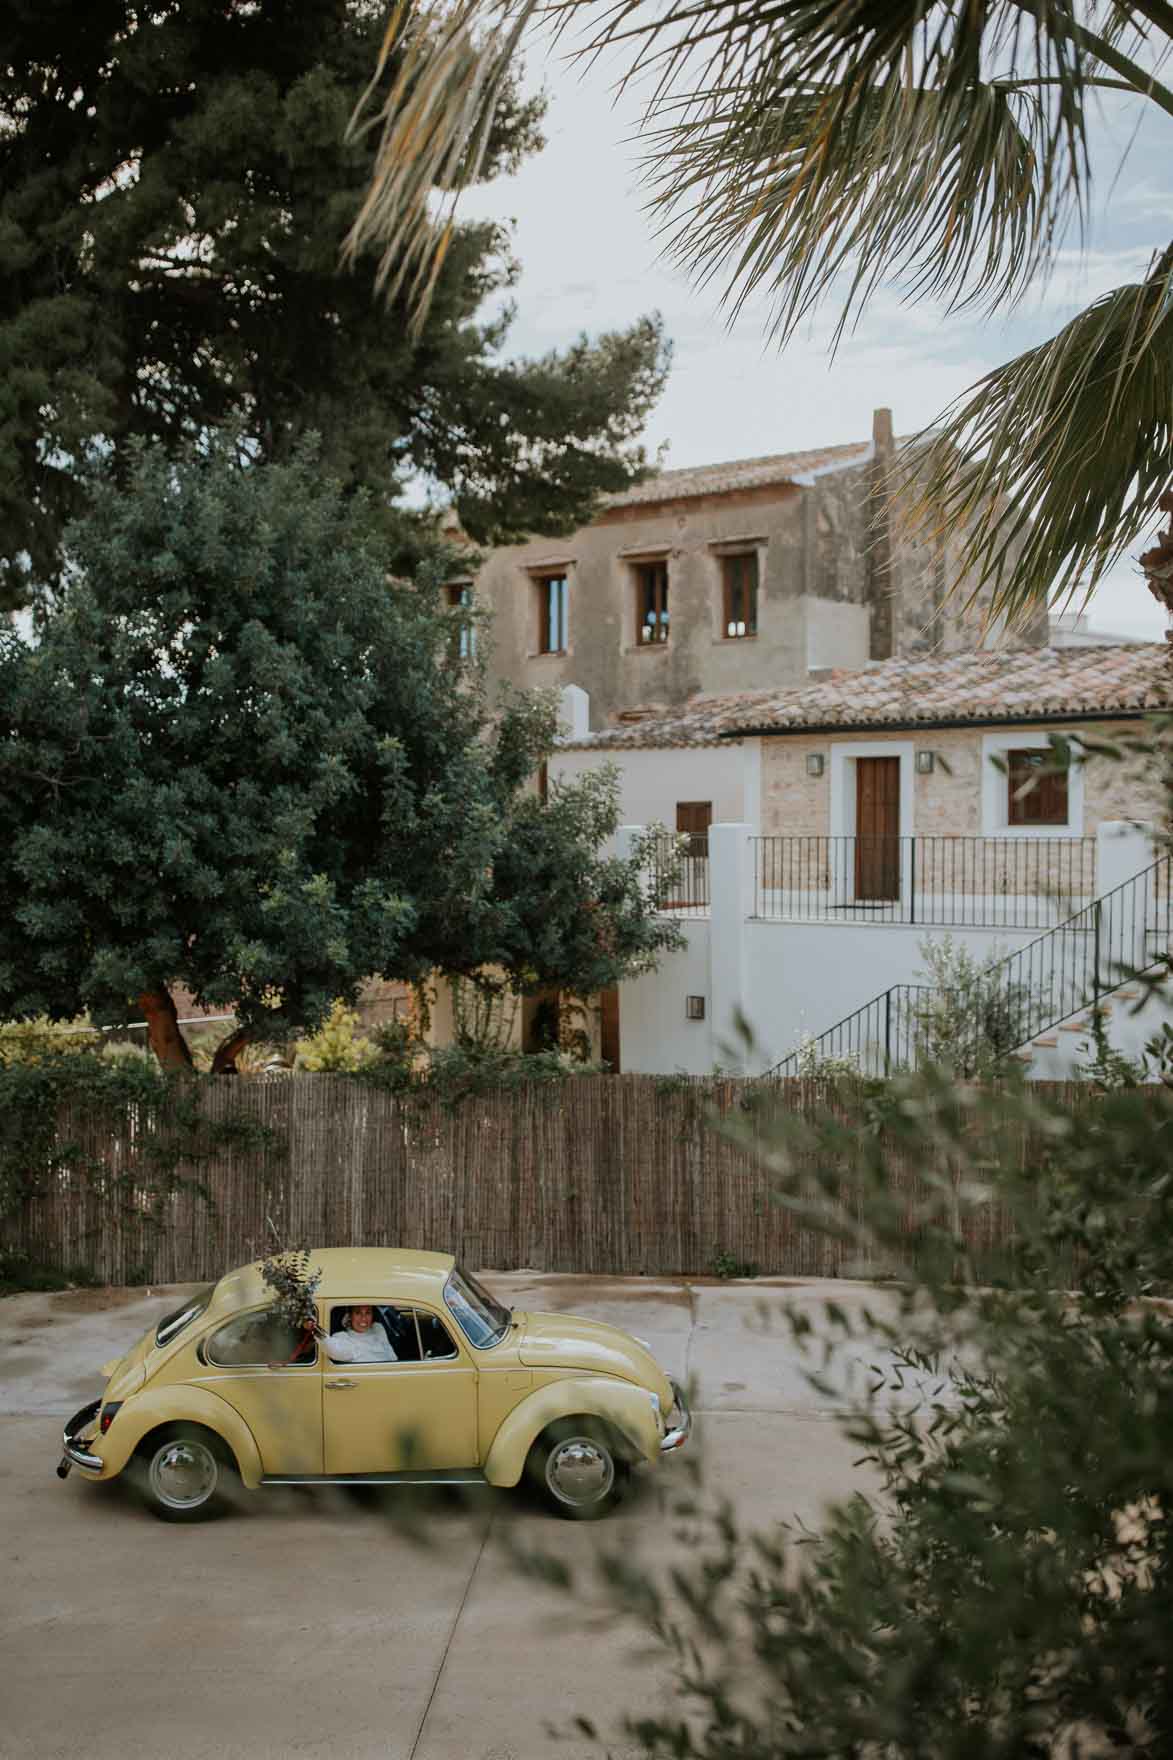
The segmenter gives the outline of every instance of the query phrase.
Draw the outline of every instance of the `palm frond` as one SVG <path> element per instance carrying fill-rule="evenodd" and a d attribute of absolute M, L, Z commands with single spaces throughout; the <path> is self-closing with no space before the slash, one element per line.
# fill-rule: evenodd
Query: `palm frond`
<path fill-rule="evenodd" d="M 1080 314 L 1053 338 L 984 377 L 952 407 L 939 425 L 904 450 L 894 491 L 905 524 L 922 537 L 950 538 L 969 581 L 971 602 L 987 592 L 989 612 L 1013 620 L 1058 597 L 1077 592 L 1086 598 L 1103 575 L 1157 522 L 1173 459 L 1173 252 L 1170 246 L 1143 282 L 1114 289 Z"/>
<path fill-rule="evenodd" d="M 458 0 L 420 19 L 402 4 L 389 25 L 382 61 L 353 126 L 380 133 L 372 185 L 344 247 L 351 261 L 369 247 L 381 252 L 379 282 L 394 293 L 406 289 L 421 314 L 449 237 L 455 200 L 480 171 L 491 122 L 526 32 L 542 21 L 560 32 L 584 19 L 583 57 L 618 48 L 625 60 L 624 81 L 647 80 L 648 182 L 672 251 L 695 273 L 721 276 L 734 302 L 767 285 L 776 301 L 776 329 L 783 340 L 813 302 L 847 269 L 841 323 L 860 308 L 879 280 L 904 276 L 912 294 L 941 293 L 954 302 L 1011 300 L 1049 263 L 1071 219 L 1081 220 L 1088 181 L 1084 104 L 1105 65 L 1138 92 L 1162 91 L 1124 49 L 1155 29 L 1150 14 L 1166 0 L 760 0 L 616 0 L 601 15 L 587 0 Z"/>
<path fill-rule="evenodd" d="M 392 298 L 406 292 L 417 326 L 421 326 L 452 235 L 454 210 L 461 191 L 475 182 L 483 165 L 496 110 L 508 86 L 524 35 L 539 1 L 459 0 L 455 6 L 421 18 L 402 0 L 388 23 L 378 67 L 352 122 L 352 133 L 381 130 L 370 187 L 343 247 L 344 260 L 352 262 L 372 245 L 381 252 L 376 284 Z M 389 87 L 376 113 L 366 114 L 387 69 L 392 69 Z"/>
<path fill-rule="evenodd" d="M 656 192 L 672 257 L 698 279 L 720 278 L 734 311 L 752 293 L 767 290 L 774 301 L 773 329 L 784 340 L 825 296 L 840 289 L 838 333 L 863 307 L 880 282 L 901 281 L 908 296 L 944 299 L 949 306 L 1011 304 L 1043 269 L 1067 218 L 1068 190 L 1046 182 L 1046 120 L 1036 97 L 976 81 L 952 93 L 911 94 L 898 84 L 859 97 L 853 108 L 851 137 L 838 134 L 830 117 L 839 104 L 839 91 L 800 93 L 771 108 L 748 115 L 738 100 L 728 116 L 681 120 L 655 142 L 663 190 Z"/>

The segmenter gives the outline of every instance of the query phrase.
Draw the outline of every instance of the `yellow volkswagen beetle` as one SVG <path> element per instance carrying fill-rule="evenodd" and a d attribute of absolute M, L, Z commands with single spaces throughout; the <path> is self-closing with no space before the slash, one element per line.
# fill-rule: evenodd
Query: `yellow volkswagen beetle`
<path fill-rule="evenodd" d="M 688 1439 L 691 1421 L 685 1397 L 642 1343 L 610 1325 L 571 1316 L 509 1310 L 501 1305 L 448 1255 L 418 1251 L 333 1249 L 315 1251 L 317 1337 L 297 1333 L 280 1314 L 259 1263 L 234 1271 L 171 1311 L 120 1360 L 104 1366 L 105 1392 L 69 1421 L 59 1475 L 75 1469 L 94 1481 L 133 1472 L 155 1513 L 167 1520 L 190 1521 L 211 1514 L 234 1476 L 249 1490 L 270 1485 L 456 1483 L 511 1487 L 527 1476 L 557 1513 L 592 1519 L 614 1505 L 631 1465 L 672 1452 Z"/>

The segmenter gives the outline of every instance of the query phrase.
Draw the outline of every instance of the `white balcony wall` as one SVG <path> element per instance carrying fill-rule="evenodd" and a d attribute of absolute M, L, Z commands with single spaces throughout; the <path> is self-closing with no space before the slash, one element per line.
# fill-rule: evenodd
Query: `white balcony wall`
<path fill-rule="evenodd" d="M 704 919 L 689 919 L 680 924 L 687 943 L 684 950 L 665 957 L 657 970 L 620 986 L 620 1047 L 621 1067 L 625 1073 L 648 1073 L 709 1075 L 720 1059 L 713 1047 L 710 971 L 710 922 Z M 705 1017 L 698 1021 L 685 1018 L 688 995 L 704 997 Z"/>
<path fill-rule="evenodd" d="M 710 835 L 712 899 L 710 918 L 681 921 L 687 949 L 663 959 L 658 970 L 620 988 L 621 1067 L 631 1072 L 709 1074 L 716 1068 L 760 1073 L 794 1051 L 805 1036 L 816 1037 L 893 985 L 924 982 L 922 942 L 947 931 L 889 922 L 753 921 L 750 824 L 742 823 L 715 825 Z M 1097 896 L 1121 884 L 1150 865 L 1155 853 L 1145 829 L 1119 821 L 1098 828 Z M 1069 1078 L 1085 1056 L 1085 1014 L 1047 1031 L 1056 1044 L 1034 1049 L 1030 1075 L 1048 1079 Z M 1138 1016 L 1128 998 L 1112 1002 L 1110 1038 L 1118 1049 L 1134 1057 L 1167 1012 L 1162 1003 L 1150 1003 Z M 949 930 L 955 944 L 979 959 L 1009 954 L 1039 938 L 1040 930 L 958 926 Z M 743 1016 L 753 1035 L 753 1052 L 744 1059 L 735 1021 Z M 687 997 L 704 997 L 704 1021 L 687 1019 Z M 1139 965 L 1144 955 L 1140 939 L 1134 954 Z"/>
<path fill-rule="evenodd" d="M 614 763 L 620 777 L 620 817 L 622 823 L 644 826 L 657 822 L 675 830 L 677 802 L 710 801 L 713 821 L 755 821 L 760 799 L 758 742 L 727 742 L 713 747 L 554 751 L 548 762 L 549 781 L 571 781 L 598 770 L 604 762 Z"/>

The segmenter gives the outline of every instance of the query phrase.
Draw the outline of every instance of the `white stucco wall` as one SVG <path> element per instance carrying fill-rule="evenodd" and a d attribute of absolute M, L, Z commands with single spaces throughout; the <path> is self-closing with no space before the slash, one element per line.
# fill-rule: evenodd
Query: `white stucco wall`
<path fill-rule="evenodd" d="M 719 1058 L 713 1050 L 710 984 L 710 926 L 708 920 L 698 919 L 681 923 L 688 944 L 684 950 L 664 957 L 656 971 L 620 986 L 620 1055 L 624 1073 L 663 1073 L 710 1074 Z M 699 1022 L 686 1019 L 686 997 L 691 994 L 705 997 L 705 1018 Z"/>
<path fill-rule="evenodd" d="M 714 821 L 742 821 L 757 813 L 760 800 L 758 741 L 742 744 L 733 741 L 714 747 L 555 751 L 548 761 L 549 780 L 574 780 L 611 762 L 620 772 L 621 800 L 620 822 L 644 826 L 656 821 L 674 829 L 676 802 L 712 801 Z"/>
<path fill-rule="evenodd" d="M 923 943 L 942 939 L 946 930 L 887 922 L 753 920 L 749 827 L 743 824 L 715 825 L 711 835 L 712 917 L 682 922 L 688 949 L 663 959 L 657 971 L 620 988 L 621 1066 L 629 1072 L 708 1074 L 715 1068 L 737 1069 L 744 1055 L 731 1024 L 743 1015 L 753 1035 L 754 1053 L 743 1061 L 748 1073 L 768 1069 L 797 1049 L 804 1036 L 819 1036 L 894 985 L 925 982 Z M 1148 867 L 1154 854 L 1146 833 L 1122 821 L 1099 828 L 1100 895 Z M 1055 1046 L 1031 1047 L 1032 1077 L 1068 1077 L 1083 1054 L 1082 1013 L 1069 1028 L 1046 1029 Z M 980 960 L 1003 957 L 1039 938 L 1040 930 L 962 927 L 951 930 L 953 942 Z M 1109 1036 L 1116 1048 L 1134 1057 L 1165 1014 L 1164 1005 L 1151 1005 L 1139 1020 L 1131 1015 L 1131 1001 L 1113 1000 Z M 1114 944 L 1114 956 L 1124 965 L 1144 963 L 1146 941 L 1141 933 L 1134 949 Z M 705 1020 L 687 1019 L 686 996 L 704 997 Z M 1120 915 L 1121 933 L 1127 935 L 1127 915 Z"/>
<path fill-rule="evenodd" d="M 757 1042 L 759 1069 L 768 1068 L 796 1049 L 804 1035 L 818 1035 L 893 985 L 924 982 L 922 941 L 941 938 L 945 931 L 893 924 L 801 923 L 750 922 L 746 924 L 748 990 L 746 1011 Z M 959 929 L 952 931 L 954 946 L 963 946 L 977 958 L 1008 954 L 1036 938 L 1038 931 Z"/>

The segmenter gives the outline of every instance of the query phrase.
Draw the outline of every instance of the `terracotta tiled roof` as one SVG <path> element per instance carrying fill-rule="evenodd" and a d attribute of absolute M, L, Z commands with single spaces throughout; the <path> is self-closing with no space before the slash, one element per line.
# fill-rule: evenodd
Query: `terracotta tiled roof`
<path fill-rule="evenodd" d="M 1173 706 L 1168 650 L 1162 643 L 1141 646 L 972 652 L 931 658 L 890 660 L 862 670 L 833 670 L 805 686 L 695 698 L 680 707 L 599 731 L 575 745 L 603 749 L 705 745 L 742 733 L 799 731 L 808 728 L 909 727 L 924 723 L 1013 721 L 1112 713 L 1133 714 Z"/>
<path fill-rule="evenodd" d="M 867 462 L 873 454 L 870 441 L 774 455 L 661 472 L 629 489 L 606 498 L 606 506 L 617 507 L 707 495 L 784 483 L 793 483 L 806 486 L 819 475 Z"/>

